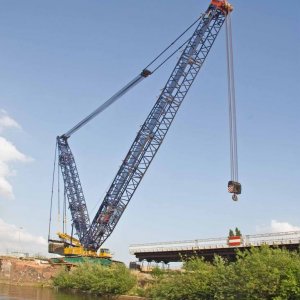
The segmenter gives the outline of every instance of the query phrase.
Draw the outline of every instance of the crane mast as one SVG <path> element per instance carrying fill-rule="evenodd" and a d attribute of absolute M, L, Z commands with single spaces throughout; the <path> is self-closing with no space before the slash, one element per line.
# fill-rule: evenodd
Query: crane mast
<path fill-rule="evenodd" d="M 185 47 L 176 65 L 155 104 L 138 133 L 103 200 L 92 222 L 90 222 L 86 205 L 75 161 L 68 143 L 69 134 L 63 135 L 57 138 L 59 153 L 59 162 L 63 176 L 66 196 L 67 196 L 74 226 L 80 242 L 85 249 L 97 251 L 100 247 L 111 234 L 121 217 L 146 172 L 163 141 L 184 99 L 202 66 L 227 16 L 232 11 L 232 7 L 226 0 L 212 0 L 208 8 L 201 18 L 194 32 Z"/>
<path fill-rule="evenodd" d="M 63 176 L 64 184 L 64 191 L 65 195 L 68 199 L 69 207 L 72 217 L 72 226 L 74 226 L 79 239 L 82 240 L 85 234 L 87 234 L 90 225 L 90 221 L 87 208 L 86 203 L 81 184 L 77 168 L 74 157 L 70 148 L 66 136 L 57 137 L 59 164 Z"/>

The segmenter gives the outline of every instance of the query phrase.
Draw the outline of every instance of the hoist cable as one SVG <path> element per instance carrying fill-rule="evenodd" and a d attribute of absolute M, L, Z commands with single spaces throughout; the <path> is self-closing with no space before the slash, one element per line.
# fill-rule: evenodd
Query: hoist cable
<path fill-rule="evenodd" d="M 228 88 L 228 93 L 229 113 L 229 117 L 230 139 L 230 146 L 231 168 L 231 178 L 234 182 L 235 180 L 235 156 L 234 143 L 235 145 L 234 138 L 235 140 L 234 131 L 234 114 L 233 110 L 232 83 L 232 72 L 230 44 L 230 39 L 229 14 L 226 19 L 226 42 L 227 56 Z"/>
<path fill-rule="evenodd" d="M 52 213 L 53 199 L 54 187 L 55 175 L 56 167 L 57 151 L 57 143 L 56 141 L 55 149 L 54 162 L 52 178 L 51 196 L 50 201 L 50 210 L 49 223 L 48 236 L 48 240 L 50 239 L 51 229 Z"/>
<path fill-rule="evenodd" d="M 234 154 L 235 162 L 235 177 L 237 182 L 238 180 L 238 160 L 237 141 L 237 136 L 236 117 L 236 110 L 235 91 L 234 71 L 233 51 L 232 40 L 232 34 L 231 17 L 229 13 L 229 20 L 228 18 L 229 28 L 229 34 L 230 32 L 229 39 L 230 50 L 231 66 L 231 74 L 232 72 L 231 78 L 232 78 L 231 82 L 232 88 L 231 87 L 232 93 L 232 102 L 233 122 L 233 126 L 234 144 L 234 150 L 235 156 Z"/>
<path fill-rule="evenodd" d="M 228 37 L 229 33 L 228 24 L 228 20 L 229 16 L 227 16 L 226 21 L 226 46 L 227 62 L 227 66 L 228 92 L 228 96 L 229 116 L 229 126 L 230 146 L 230 164 L 231 176 L 231 180 L 234 180 L 233 155 L 233 138 L 232 131 L 233 133 L 232 126 L 232 112 L 231 93 L 231 81 L 230 76 L 231 78 L 230 65 L 229 45 Z"/>
<path fill-rule="evenodd" d="M 231 176 L 232 181 L 238 181 L 238 164 L 237 141 L 236 117 L 235 93 L 234 76 L 233 59 L 232 36 L 232 31 L 230 14 L 227 15 L 226 22 L 226 39 L 227 61 L 228 85 L 228 93 L 229 115 L 229 120 L 230 142 L 230 154 Z"/>

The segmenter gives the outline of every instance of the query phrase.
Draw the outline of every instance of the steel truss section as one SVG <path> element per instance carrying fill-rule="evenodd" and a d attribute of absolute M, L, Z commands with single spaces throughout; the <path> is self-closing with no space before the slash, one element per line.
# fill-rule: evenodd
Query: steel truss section
<path fill-rule="evenodd" d="M 164 88 L 162 92 L 136 137 L 117 174 L 105 197 L 103 202 L 95 216 L 88 232 L 83 238 L 82 242 L 87 249 L 92 249 L 97 250 L 111 234 L 132 197 L 160 146 L 178 110 L 195 78 L 202 66 L 226 18 L 225 12 L 211 5 L 201 19 L 196 29 L 183 52 Z"/>
<path fill-rule="evenodd" d="M 58 150 L 59 160 L 59 164 L 63 176 L 64 184 L 64 192 L 67 197 L 72 218 L 72 226 L 74 226 L 80 242 L 86 234 L 90 225 L 90 222 L 86 204 L 81 184 L 74 157 L 68 144 L 66 137 L 57 137 Z"/>

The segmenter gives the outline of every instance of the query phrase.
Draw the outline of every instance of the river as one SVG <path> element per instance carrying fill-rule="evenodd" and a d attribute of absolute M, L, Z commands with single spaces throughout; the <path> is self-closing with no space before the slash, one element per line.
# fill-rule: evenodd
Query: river
<path fill-rule="evenodd" d="M 56 291 L 55 289 L 47 288 L 28 287 L 16 286 L 0 284 L 0 300 L 95 300 L 95 299 L 99 300 L 104 299 L 100 297 L 82 294 L 77 294 L 69 293 L 61 291 Z"/>

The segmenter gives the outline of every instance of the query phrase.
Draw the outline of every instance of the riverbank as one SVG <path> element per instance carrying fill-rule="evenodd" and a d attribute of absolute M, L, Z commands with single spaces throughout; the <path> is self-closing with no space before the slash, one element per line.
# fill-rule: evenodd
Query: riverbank
<path fill-rule="evenodd" d="M 246 299 L 284 299 L 289 300 L 300 299 L 300 251 L 290 251 L 283 249 L 271 248 L 266 245 L 259 248 L 252 248 L 248 251 L 238 253 L 236 262 L 230 262 L 216 256 L 213 262 L 207 262 L 203 259 L 195 257 L 184 262 L 182 271 L 153 269 L 150 274 L 144 274 L 137 271 L 131 271 L 121 264 L 113 264 L 110 268 L 97 264 L 83 263 L 69 271 L 59 266 L 51 266 L 38 261 L 30 262 L 24 262 L 13 259 L 1 259 L 0 278 L 4 278 L 11 284 L 18 285 L 31 282 L 46 283 L 53 279 L 51 283 L 59 289 L 51 289 L 62 294 L 65 290 L 68 295 L 74 295 L 74 299 L 82 294 L 83 299 L 94 299 L 94 295 L 103 295 L 99 299 L 104 299 L 106 295 L 121 300 L 150 299 L 157 300 L 161 299 L 170 300 L 231 299 L 235 300 Z M 126 294 L 131 296 L 117 296 Z"/>
<path fill-rule="evenodd" d="M 63 266 L 50 263 L 46 260 L 34 258 L 21 258 L 6 256 L 0 256 L 0 284 L 5 287 L 6 285 L 7 296 L 10 289 L 9 286 L 14 287 L 13 289 L 14 291 L 16 286 L 20 287 L 29 288 L 48 288 L 53 289 L 53 280 L 64 268 Z M 117 299 L 122 300 L 139 300 L 146 299 L 136 296 L 127 296 L 125 295 L 117 297 Z M 141 281 L 146 280 L 147 275 L 142 274 L 139 276 L 135 274 L 137 277 L 141 277 Z M 80 293 L 79 291 L 69 291 L 68 294 L 73 295 Z M 51 292 L 48 292 L 47 295 Z"/>
<path fill-rule="evenodd" d="M 0 283 L 11 284 L 9 285 L 32 286 L 51 286 L 51 280 L 61 271 L 61 267 L 56 265 L 52 265 L 46 260 L 39 259 L 35 258 L 20 258 L 5 256 L 0 256 Z"/>

